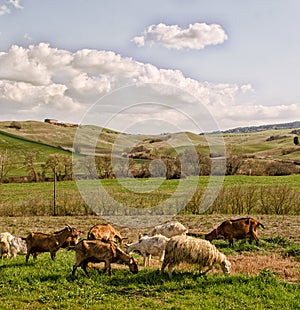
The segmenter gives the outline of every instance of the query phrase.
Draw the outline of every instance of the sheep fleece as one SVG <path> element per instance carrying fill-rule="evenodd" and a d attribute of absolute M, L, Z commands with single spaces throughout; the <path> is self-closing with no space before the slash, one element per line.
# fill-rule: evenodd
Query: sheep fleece
<path fill-rule="evenodd" d="M 212 244 L 208 241 L 202 239 L 198 239 L 188 236 L 175 236 L 170 239 L 166 246 L 165 256 L 163 264 L 166 267 L 168 264 L 177 265 L 182 262 L 193 264 L 197 264 L 201 267 L 208 267 L 212 266 L 216 263 L 226 264 L 230 266 L 230 262 L 226 258 L 226 256 L 222 253 Z"/>

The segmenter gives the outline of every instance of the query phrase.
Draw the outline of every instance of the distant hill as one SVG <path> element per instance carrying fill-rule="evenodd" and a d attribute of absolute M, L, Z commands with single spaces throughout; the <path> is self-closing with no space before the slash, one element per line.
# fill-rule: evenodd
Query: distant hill
<path fill-rule="evenodd" d="M 64 155 L 71 159 L 72 151 L 79 155 L 95 155 L 104 156 L 113 153 L 114 157 L 129 158 L 135 162 L 137 171 L 154 159 L 173 158 L 185 152 L 192 148 L 196 149 L 203 161 L 200 165 L 206 166 L 211 159 L 222 155 L 222 147 L 226 147 L 227 164 L 233 174 L 276 175 L 295 173 L 300 173 L 300 146 L 294 144 L 294 136 L 299 134 L 300 122 L 244 127 L 232 129 L 216 133 L 212 133 L 208 136 L 185 132 L 156 135 L 135 135 L 118 132 L 112 130 L 90 125 L 79 127 L 84 129 L 81 144 L 76 150 L 73 145 L 77 131 L 77 127 L 60 126 L 43 122 L 33 121 L 18 122 L 18 126 L 12 127 L 10 121 L 0 122 L 0 159 L 3 154 L 8 154 L 14 167 L 9 171 L 9 176 L 28 176 L 28 169 L 24 164 L 27 154 L 33 153 L 37 155 L 35 164 L 40 171 L 50 155 L 55 154 Z M 94 150 L 91 146 L 91 137 L 97 137 L 97 143 Z M 221 145 L 209 146 L 208 141 L 216 143 Z M 176 152 L 172 146 L 176 145 Z M 224 145 L 219 142 L 224 140 Z"/>
<path fill-rule="evenodd" d="M 294 121 L 296 122 L 282 123 L 277 124 L 261 125 L 257 126 L 239 127 L 222 131 L 219 132 L 226 134 L 229 133 L 244 133 L 259 132 L 263 131 L 272 130 L 289 129 L 300 128 L 300 121 Z"/>

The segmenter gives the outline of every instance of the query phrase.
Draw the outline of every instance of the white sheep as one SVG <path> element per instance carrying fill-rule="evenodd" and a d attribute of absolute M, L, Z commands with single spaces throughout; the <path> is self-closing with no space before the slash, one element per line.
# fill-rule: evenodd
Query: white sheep
<path fill-rule="evenodd" d="M 188 236 L 175 236 L 170 239 L 166 245 L 164 261 L 163 261 L 160 273 L 162 274 L 165 268 L 168 266 L 168 272 L 170 279 L 172 276 L 172 271 L 175 266 L 181 263 L 196 264 L 200 265 L 200 272 L 201 268 L 208 267 L 202 274 L 206 274 L 210 270 L 212 269 L 214 264 L 219 263 L 225 275 L 226 274 L 230 273 L 231 263 L 227 260 L 226 256 L 222 253 L 212 244 L 208 241 L 201 239 L 195 238 Z"/>
<path fill-rule="evenodd" d="M 158 256 L 162 262 L 164 258 L 165 250 L 166 245 L 169 240 L 170 239 L 162 235 L 156 235 L 154 236 L 150 236 L 152 237 L 146 236 L 140 237 L 138 242 L 133 243 L 124 245 L 126 246 L 126 253 L 129 253 L 128 254 L 133 251 L 140 251 L 143 257 L 143 264 L 145 268 L 147 264 L 148 265 L 150 265 L 151 255 L 154 256 Z"/>
<path fill-rule="evenodd" d="M 155 226 L 148 234 L 150 236 L 152 236 L 160 234 L 170 238 L 177 235 L 186 235 L 188 231 L 188 230 L 184 225 L 179 222 L 171 222 L 167 223 Z"/>

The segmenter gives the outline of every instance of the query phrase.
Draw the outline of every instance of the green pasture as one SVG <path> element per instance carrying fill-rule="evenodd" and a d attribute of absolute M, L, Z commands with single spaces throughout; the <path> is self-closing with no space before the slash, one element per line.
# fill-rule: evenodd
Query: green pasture
<path fill-rule="evenodd" d="M 167 180 L 159 178 L 143 179 L 136 179 L 132 178 L 120 179 L 88 180 L 56 182 L 55 200 L 57 209 L 59 215 L 83 215 L 90 214 L 89 202 L 84 200 L 79 190 L 90 193 L 90 197 L 97 197 L 100 188 L 105 194 L 99 198 L 102 204 L 109 208 L 112 202 L 107 197 L 111 197 L 116 201 L 135 208 L 153 207 L 172 197 L 171 202 L 178 212 L 183 208 L 184 199 L 180 199 L 191 193 L 191 198 L 187 206 L 186 213 L 196 213 L 210 180 L 212 186 L 216 185 L 217 196 L 209 212 L 221 213 L 276 214 L 299 214 L 299 193 L 300 175 L 271 177 L 257 176 L 228 176 L 224 178 L 192 177 L 180 180 Z M 39 183 L 20 183 L 0 184 L 0 215 L 4 216 L 37 215 L 52 215 L 54 202 L 54 182 L 41 182 Z"/>
<path fill-rule="evenodd" d="M 172 309 L 272 309 L 300 309 L 300 289 L 299 284 L 282 282 L 271 270 L 263 270 L 258 276 L 246 276 L 242 274 L 225 276 L 221 273 L 215 274 L 209 274 L 205 277 L 198 275 L 196 267 L 176 269 L 171 280 L 166 273 L 160 276 L 158 270 L 153 268 L 141 269 L 137 275 L 132 275 L 127 267 L 120 269 L 113 265 L 113 273 L 111 277 L 106 274 L 99 275 L 96 270 L 91 270 L 91 279 L 85 276 L 80 267 L 73 278 L 71 273 L 75 255 L 72 251 L 67 252 L 59 251 L 54 262 L 50 258 L 49 253 L 40 254 L 35 262 L 31 257 L 26 265 L 24 256 L 19 256 L 14 260 L 4 259 L 0 261 L 0 308 L 4 310 L 17 309 L 135 309 L 153 309 L 157 308 Z"/>

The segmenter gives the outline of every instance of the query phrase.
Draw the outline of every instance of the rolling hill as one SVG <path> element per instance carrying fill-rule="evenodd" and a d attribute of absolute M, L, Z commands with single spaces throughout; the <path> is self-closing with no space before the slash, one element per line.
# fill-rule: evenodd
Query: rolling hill
<path fill-rule="evenodd" d="M 81 135 L 80 144 L 75 151 L 82 154 L 94 154 L 103 155 L 112 153 L 116 156 L 131 156 L 137 160 L 146 161 L 157 156 L 176 156 L 172 146 L 176 145 L 178 153 L 194 146 L 201 155 L 210 156 L 212 152 L 208 145 L 207 139 L 219 139 L 218 144 L 223 138 L 226 148 L 227 158 L 235 158 L 235 165 L 239 165 L 236 173 L 245 174 L 258 173 L 266 164 L 285 165 L 292 167 L 291 173 L 298 173 L 300 161 L 300 146 L 294 144 L 293 140 L 296 135 L 292 128 L 297 128 L 294 123 L 284 126 L 271 126 L 272 129 L 255 131 L 250 130 L 222 133 L 209 134 L 208 136 L 191 133 L 176 133 L 153 136 L 141 135 L 131 135 L 93 126 L 86 126 L 80 127 Z M 35 121 L 28 121 L 20 122 L 20 129 L 11 127 L 11 121 L 0 122 L 0 155 L 9 152 L 12 162 L 18 164 L 15 168 L 10 171 L 10 175 L 26 175 L 26 170 L 22 165 L 27 154 L 31 152 L 36 154 L 36 161 L 38 165 L 44 164 L 50 154 L 62 154 L 70 156 L 74 150 L 73 142 L 77 131 L 77 127 L 66 127 Z M 90 147 L 91 137 L 98 137 L 95 149 Z"/>

